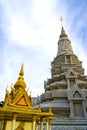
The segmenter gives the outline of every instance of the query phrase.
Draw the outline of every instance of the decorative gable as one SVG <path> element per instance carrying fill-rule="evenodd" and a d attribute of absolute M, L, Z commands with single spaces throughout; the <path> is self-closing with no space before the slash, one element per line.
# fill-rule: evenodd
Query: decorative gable
<path fill-rule="evenodd" d="M 67 93 L 68 97 L 68 99 L 72 100 L 75 99 L 79 99 L 77 98 L 81 99 L 84 99 L 85 98 L 84 95 L 83 91 L 81 91 L 81 90 L 78 86 L 74 86 L 74 87 L 70 89 Z"/>
<path fill-rule="evenodd" d="M 72 72 L 71 71 L 70 76 L 73 76 L 74 78 L 74 73 Z"/>
<path fill-rule="evenodd" d="M 18 92 L 20 93 L 17 93 L 12 103 L 14 105 L 18 106 L 31 107 L 32 106 L 32 102 L 30 94 L 29 97 L 27 93 L 27 92 L 22 90 L 22 89 Z"/>
<path fill-rule="evenodd" d="M 66 74 L 66 78 L 76 78 L 77 76 L 76 72 L 74 72 L 74 71 L 71 67 Z"/>
<path fill-rule="evenodd" d="M 75 91 L 74 95 L 73 93 L 73 98 L 81 98 L 81 94 L 77 91 Z"/>
<path fill-rule="evenodd" d="M 21 96 L 18 100 L 18 101 L 15 102 L 15 105 L 24 106 L 28 106 L 28 105 L 24 96 L 25 95 Z"/>

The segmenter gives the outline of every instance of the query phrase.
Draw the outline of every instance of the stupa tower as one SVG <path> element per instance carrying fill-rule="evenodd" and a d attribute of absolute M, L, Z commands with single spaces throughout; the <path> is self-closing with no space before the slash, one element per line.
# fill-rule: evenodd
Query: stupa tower
<path fill-rule="evenodd" d="M 41 96 L 41 106 L 44 112 L 45 111 L 50 107 L 48 106 L 52 107 L 52 109 L 54 113 L 59 119 L 57 122 L 56 126 L 55 128 L 57 127 L 57 130 L 60 128 L 58 127 L 57 126 L 58 124 L 61 124 L 61 128 L 64 124 L 64 122 L 66 122 L 66 126 L 71 125 L 72 130 L 73 128 L 73 126 L 76 125 L 76 128 L 80 123 L 80 125 L 82 124 L 82 129 L 85 123 L 86 125 L 86 129 L 87 127 L 87 87 L 87 78 L 84 74 L 84 70 L 82 67 L 82 63 L 74 53 L 72 47 L 71 42 L 66 33 L 63 26 L 61 28 L 61 33 L 59 37 L 58 44 L 58 51 L 56 56 L 51 63 L 51 78 L 47 79 L 48 80 L 44 82 L 44 87 L 45 91 Z M 83 121 L 84 123 L 82 123 Z M 68 130 L 68 127 L 67 128 Z"/>

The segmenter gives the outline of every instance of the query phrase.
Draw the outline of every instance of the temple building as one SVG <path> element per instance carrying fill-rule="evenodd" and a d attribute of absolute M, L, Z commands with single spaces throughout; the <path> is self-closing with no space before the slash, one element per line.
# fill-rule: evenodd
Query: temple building
<path fill-rule="evenodd" d="M 22 64 L 22 66 L 19 75 L 18 79 L 14 85 L 12 86 L 11 84 L 11 91 L 8 91 L 6 88 L 6 93 L 4 102 L 1 102 L 0 105 L 0 130 L 43 130 L 43 124 L 45 129 L 46 130 L 51 130 L 51 121 L 55 119 L 54 116 L 54 115 L 51 110 L 51 107 L 48 108 L 50 109 L 46 112 L 43 112 L 41 109 L 40 104 L 37 109 L 33 109 L 33 105 L 32 98 L 30 94 L 28 96 L 28 90 L 26 90 L 26 84 L 24 80 L 24 68 Z"/>
<path fill-rule="evenodd" d="M 45 92 L 41 94 L 39 102 L 43 111 L 48 111 L 49 107 L 51 107 L 53 112 L 57 118 L 59 119 L 53 122 L 52 123 L 52 130 L 87 130 L 87 76 L 84 75 L 84 70 L 82 66 L 82 63 L 74 53 L 71 44 L 71 42 L 66 33 L 63 26 L 62 25 L 61 32 L 61 33 L 59 37 L 58 46 L 58 51 L 56 56 L 51 63 L 51 78 L 47 79 L 47 81 L 44 81 L 44 86 Z"/>

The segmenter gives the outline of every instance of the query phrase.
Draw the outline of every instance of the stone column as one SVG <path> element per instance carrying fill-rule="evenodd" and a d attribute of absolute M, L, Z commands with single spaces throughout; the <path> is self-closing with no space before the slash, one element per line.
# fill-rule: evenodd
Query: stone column
<path fill-rule="evenodd" d="M 14 113 L 13 116 L 12 125 L 11 130 L 14 130 L 15 129 L 15 125 L 17 114 Z"/>
<path fill-rule="evenodd" d="M 65 55 L 65 65 L 67 62 L 66 56 Z"/>
<path fill-rule="evenodd" d="M 73 103 L 74 102 L 70 101 L 70 117 L 74 117 L 74 114 Z"/>
<path fill-rule="evenodd" d="M 78 86 L 77 79 L 76 77 L 75 81 L 76 87 Z"/>
<path fill-rule="evenodd" d="M 86 109 L 86 105 L 85 101 L 82 102 L 83 108 L 84 117 L 87 117 Z"/>
<path fill-rule="evenodd" d="M 72 64 L 72 56 L 70 56 L 70 60 Z"/>
<path fill-rule="evenodd" d="M 69 78 L 67 79 L 68 89 L 70 89 L 70 83 Z"/>

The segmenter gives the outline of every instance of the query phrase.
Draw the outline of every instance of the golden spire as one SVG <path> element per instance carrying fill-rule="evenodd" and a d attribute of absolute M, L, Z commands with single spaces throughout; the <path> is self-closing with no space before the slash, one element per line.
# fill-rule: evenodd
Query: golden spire
<path fill-rule="evenodd" d="M 23 76 L 24 74 L 24 64 L 22 64 L 21 69 L 19 74 L 21 75 L 19 76 Z"/>
<path fill-rule="evenodd" d="M 18 79 L 15 84 L 14 86 L 16 90 L 17 89 L 20 88 L 25 89 L 26 85 L 25 81 L 24 80 L 24 76 L 23 78 L 24 74 L 24 64 L 22 64 L 19 75 Z"/>

